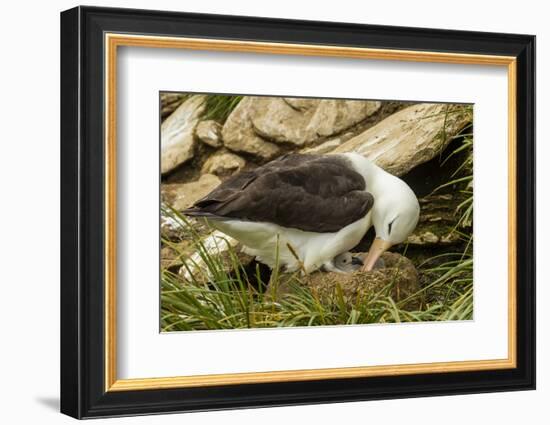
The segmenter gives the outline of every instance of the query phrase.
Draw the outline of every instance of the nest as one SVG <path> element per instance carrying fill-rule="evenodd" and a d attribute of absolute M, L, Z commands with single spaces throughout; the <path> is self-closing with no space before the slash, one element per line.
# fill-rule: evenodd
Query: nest
<path fill-rule="evenodd" d="M 306 286 L 321 299 L 333 298 L 338 290 L 346 303 L 353 303 L 379 293 L 387 294 L 396 302 L 404 300 L 420 290 L 418 272 L 411 261 L 405 257 L 395 253 L 387 252 L 382 255 L 383 267 L 367 272 L 359 270 L 348 274 L 318 271 L 307 276 L 298 278 L 295 274 L 282 277 L 277 293 L 277 297 L 282 297 L 292 292 L 290 282 L 298 282 L 302 285 Z M 419 307 L 419 299 L 415 298 L 401 308 L 413 311 Z M 364 257 L 365 253 L 354 254 Z"/>

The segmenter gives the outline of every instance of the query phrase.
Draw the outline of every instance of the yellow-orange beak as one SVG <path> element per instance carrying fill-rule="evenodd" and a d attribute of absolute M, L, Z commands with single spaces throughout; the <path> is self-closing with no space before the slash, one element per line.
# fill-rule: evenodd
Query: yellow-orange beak
<path fill-rule="evenodd" d="M 392 245 L 390 242 L 384 240 L 379 238 L 375 238 L 364 261 L 364 264 L 361 271 L 371 271 L 373 268 L 376 262 L 384 252 L 388 250 Z"/>

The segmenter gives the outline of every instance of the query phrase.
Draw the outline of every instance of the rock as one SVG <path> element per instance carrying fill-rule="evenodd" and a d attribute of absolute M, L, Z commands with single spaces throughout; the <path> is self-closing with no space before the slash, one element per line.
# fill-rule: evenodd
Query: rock
<path fill-rule="evenodd" d="M 318 271 L 300 279 L 301 284 L 306 286 L 322 300 L 327 299 L 333 299 L 338 296 L 339 288 L 346 304 L 353 305 L 362 300 L 367 300 L 372 295 L 388 288 L 389 293 L 395 302 L 403 300 L 420 290 L 419 275 L 411 260 L 396 253 L 387 252 L 382 255 L 385 267 L 368 272 L 358 271 L 348 274 Z M 277 292 L 277 298 L 283 297 L 291 292 L 291 289 L 283 276 Z M 401 308 L 412 310 L 419 308 L 418 300 L 414 300 Z M 366 253 L 353 254 L 364 257 Z M 294 276 L 287 279 L 296 279 L 296 274 Z"/>
<path fill-rule="evenodd" d="M 250 104 L 249 118 L 252 122 L 255 132 L 265 139 L 276 142 L 290 143 L 298 147 L 314 143 L 320 139 L 339 133 L 356 124 L 378 111 L 382 102 L 374 101 L 340 100 L 330 99 L 306 99 L 267 97 L 254 98 L 256 99 Z"/>
<path fill-rule="evenodd" d="M 223 261 L 225 265 L 230 269 L 231 259 L 230 251 L 236 254 L 241 250 L 236 248 L 239 242 L 217 230 L 215 231 L 201 239 L 202 247 L 208 254 L 211 258 L 216 257 Z M 196 249 L 183 264 L 178 273 L 186 280 L 190 281 L 194 280 L 205 281 L 210 279 L 208 267 L 204 260 L 205 254 Z M 247 259 L 242 258 L 243 262 Z"/>
<path fill-rule="evenodd" d="M 459 232 L 455 232 L 458 219 L 456 210 L 457 206 L 465 200 L 466 195 L 459 193 L 449 193 L 445 194 L 433 194 L 419 199 L 421 210 L 419 221 L 416 228 L 405 242 L 414 246 L 431 246 L 452 245 L 457 244 L 462 242 Z"/>
<path fill-rule="evenodd" d="M 341 138 L 334 138 L 320 144 L 320 145 L 308 148 L 302 150 L 303 153 L 316 154 L 326 154 L 331 152 L 335 150 L 339 146 L 344 142 Z"/>
<path fill-rule="evenodd" d="M 194 132 L 200 116 L 204 111 L 204 104 L 205 96 L 200 95 L 187 98 L 161 125 L 161 173 L 164 174 L 172 170 L 187 161 L 193 157 L 196 140 L 194 136 Z"/>
<path fill-rule="evenodd" d="M 203 174 L 198 180 L 193 182 L 180 184 L 180 183 L 163 184 L 161 187 L 161 194 L 163 201 L 177 211 L 181 211 L 191 206 L 198 200 L 205 196 L 220 184 L 221 180 L 217 176 L 210 174 Z"/>
<path fill-rule="evenodd" d="M 263 161 L 268 161 L 273 159 L 281 153 L 280 148 L 276 145 L 265 140 L 255 133 L 249 118 L 250 106 L 257 97 L 245 97 L 232 112 L 227 119 L 222 129 L 222 135 L 224 146 L 233 151 L 245 153 L 252 155 Z"/>
<path fill-rule="evenodd" d="M 189 241 L 185 240 L 176 243 L 172 243 L 170 246 L 163 244 L 160 251 L 160 260 L 161 270 L 168 270 L 173 273 L 178 274 L 183 262 L 183 258 L 186 258 L 187 252 L 191 245 Z"/>
<path fill-rule="evenodd" d="M 184 229 L 178 221 L 174 218 L 170 216 L 165 214 L 161 207 L 160 226 L 160 230 L 161 238 L 166 240 L 175 241 L 179 241 L 183 239 L 185 235 Z"/>
<path fill-rule="evenodd" d="M 227 177 L 241 170 L 245 166 L 246 162 L 243 158 L 233 153 L 226 151 L 218 151 L 208 158 L 200 171 L 203 173 L 213 174 L 222 177 Z"/>
<path fill-rule="evenodd" d="M 440 154 L 450 141 L 452 137 L 459 133 L 469 122 L 469 118 L 462 106 L 451 106 L 443 104 L 417 104 L 400 110 L 362 133 L 342 144 L 333 151 L 334 153 L 355 152 L 361 154 L 396 176 L 404 175 L 412 169 Z"/>
<path fill-rule="evenodd" d="M 212 147 L 217 148 L 222 147 L 221 132 L 221 125 L 217 122 L 213 120 L 207 120 L 205 121 L 200 121 L 197 126 L 195 132 L 197 138 L 202 142 Z"/>
<path fill-rule="evenodd" d="M 273 97 L 247 97 L 241 101 L 227 119 L 222 131 L 224 144 L 228 149 L 238 152 L 244 152 L 258 157 L 264 161 L 270 160 L 282 153 L 281 149 L 305 147 L 325 142 L 327 138 L 340 133 L 364 120 L 375 113 L 380 109 L 381 102 L 348 100 L 283 98 Z"/>
<path fill-rule="evenodd" d="M 406 242 L 415 245 L 422 245 L 437 244 L 440 240 L 444 240 L 430 231 L 426 231 L 421 233 L 420 232 L 416 232 L 408 237 Z"/>
<path fill-rule="evenodd" d="M 160 93 L 161 105 L 161 119 L 163 120 L 167 118 L 171 114 L 172 114 L 176 108 L 182 104 L 189 95 L 181 93 Z"/>

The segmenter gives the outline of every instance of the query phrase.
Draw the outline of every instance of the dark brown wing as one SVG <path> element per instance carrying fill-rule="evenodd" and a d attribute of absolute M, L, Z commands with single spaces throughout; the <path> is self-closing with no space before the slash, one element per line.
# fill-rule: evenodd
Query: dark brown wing
<path fill-rule="evenodd" d="M 334 232 L 364 217 L 372 207 L 375 199 L 366 190 L 364 178 L 352 169 L 345 158 L 334 156 L 291 154 L 269 163 L 252 171 L 244 172 L 230 178 L 184 213 L 193 216 L 209 216 L 268 222 L 305 231 L 324 232 Z"/>

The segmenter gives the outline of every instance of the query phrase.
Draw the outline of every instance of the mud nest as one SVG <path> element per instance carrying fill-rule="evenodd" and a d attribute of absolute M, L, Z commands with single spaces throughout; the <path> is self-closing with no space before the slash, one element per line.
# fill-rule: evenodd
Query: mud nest
<path fill-rule="evenodd" d="M 318 271 L 306 276 L 298 277 L 294 275 L 282 276 L 276 297 L 283 297 L 293 291 L 291 281 L 307 287 L 321 299 L 333 298 L 339 289 L 346 303 L 355 303 L 359 300 L 379 294 L 390 296 L 396 302 L 401 302 L 420 290 L 418 273 L 412 262 L 408 258 L 396 253 L 387 252 L 382 255 L 383 267 L 367 272 L 359 270 L 348 274 Z M 400 308 L 407 310 L 415 310 L 419 308 L 420 302 L 419 297 L 415 297 Z M 356 256 L 364 257 L 367 253 L 357 253 Z"/>

